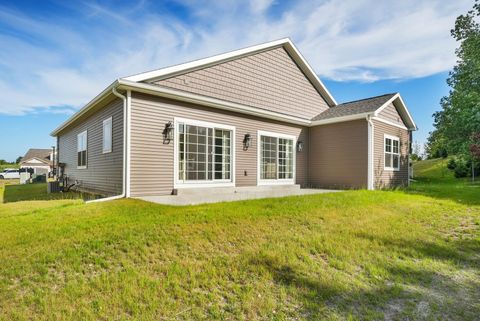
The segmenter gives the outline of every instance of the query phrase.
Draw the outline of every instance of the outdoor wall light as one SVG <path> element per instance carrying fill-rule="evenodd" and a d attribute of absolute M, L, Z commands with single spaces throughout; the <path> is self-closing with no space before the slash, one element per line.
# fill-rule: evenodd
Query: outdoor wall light
<path fill-rule="evenodd" d="M 297 150 L 298 152 L 302 152 L 304 147 L 304 145 L 303 141 L 298 141 L 297 144 Z"/>
<path fill-rule="evenodd" d="M 252 136 L 248 133 L 246 134 L 245 135 L 243 141 L 244 150 L 248 150 L 249 146 L 250 148 L 252 138 L 250 137 Z"/>
<path fill-rule="evenodd" d="M 174 128 L 173 124 L 170 120 L 169 122 L 165 124 L 164 131 L 163 129 L 164 143 L 168 144 L 173 138 Z"/>

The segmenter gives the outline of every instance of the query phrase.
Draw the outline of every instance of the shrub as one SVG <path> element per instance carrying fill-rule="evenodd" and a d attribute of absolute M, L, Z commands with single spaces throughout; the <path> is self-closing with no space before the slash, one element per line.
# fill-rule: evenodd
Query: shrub
<path fill-rule="evenodd" d="M 455 158 L 450 158 L 447 164 L 447 168 L 451 170 L 454 170 L 456 166 L 456 163 Z"/>
<path fill-rule="evenodd" d="M 471 161 L 461 156 L 457 156 L 459 157 L 452 158 L 452 160 L 448 162 L 447 167 L 453 170 L 454 172 L 454 176 L 457 178 L 461 178 L 470 176 L 471 172 Z"/>

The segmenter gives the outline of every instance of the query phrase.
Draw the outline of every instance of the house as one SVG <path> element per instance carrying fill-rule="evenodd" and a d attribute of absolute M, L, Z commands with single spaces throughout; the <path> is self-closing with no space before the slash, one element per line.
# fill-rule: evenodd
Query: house
<path fill-rule="evenodd" d="M 33 169 L 33 173 L 39 175 L 47 174 L 51 172 L 53 163 L 53 153 L 52 149 L 46 149 L 31 148 L 27 152 L 23 157 L 20 162 L 20 168 L 29 168 Z"/>
<path fill-rule="evenodd" d="M 224 188 L 289 185 L 299 185 L 304 187 L 353 188 L 374 189 L 408 184 L 408 162 L 412 131 L 416 130 L 416 125 L 400 95 L 395 93 L 338 104 L 294 45 L 288 38 L 259 45 L 175 66 L 117 79 L 80 110 L 51 133 L 57 140 L 58 156 L 61 173 L 77 184 L 76 188 L 119 197 L 135 197 L 176 194 L 179 190 L 212 187 Z"/>

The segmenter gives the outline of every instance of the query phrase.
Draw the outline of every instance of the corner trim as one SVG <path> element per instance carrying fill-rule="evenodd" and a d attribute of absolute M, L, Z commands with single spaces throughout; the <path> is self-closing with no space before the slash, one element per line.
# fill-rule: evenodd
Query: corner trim
<path fill-rule="evenodd" d="M 126 126 L 126 146 L 123 147 L 126 148 L 126 186 L 125 192 L 127 197 L 131 197 L 131 91 L 127 89 L 126 97 L 127 95 L 126 102 L 126 123 L 123 125 Z"/>
<path fill-rule="evenodd" d="M 368 125 L 368 141 L 367 139 L 368 145 L 368 153 L 367 160 L 368 164 L 367 175 L 367 186 L 368 190 L 375 190 L 374 179 L 374 126 L 371 115 L 366 117 L 366 118 Z"/>

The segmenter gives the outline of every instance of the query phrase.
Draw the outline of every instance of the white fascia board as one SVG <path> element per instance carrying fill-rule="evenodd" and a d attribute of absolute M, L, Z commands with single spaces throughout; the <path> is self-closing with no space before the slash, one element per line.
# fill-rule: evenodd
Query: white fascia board
<path fill-rule="evenodd" d="M 408 129 L 413 130 L 418 130 L 418 128 L 416 124 L 413 119 L 413 118 L 409 112 L 409 111 L 400 94 L 399 93 L 398 98 L 408 118 L 411 123 L 412 126 Z"/>
<path fill-rule="evenodd" d="M 318 92 L 326 99 L 330 106 L 336 106 L 337 103 L 331 94 L 305 59 L 289 38 L 286 38 L 233 51 L 210 57 L 193 61 L 186 63 L 160 69 L 134 75 L 122 78 L 122 79 L 135 82 L 143 82 L 151 80 L 159 80 L 172 77 L 176 75 L 181 74 L 236 59 L 249 55 L 277 47 L 283 47 L 290 55 L 311 82 Z"/>
<path fill-rule="evenodd" d="M 366 113 L 351 115 L 326 119 L 314 121 L 311 122 L 311 126 L 323 125 L 349 121 L 361 119 L 365 119 L 368 116 L 373 115 L 373 112 L 369 112 L 371 113 Z"/>
<path fill-rule="evenodd" d="M 205 96 L 188 93 L 181 91 L 157 86 L 144 83 L 139 83 L 130 81 L 123 79 L 119 79 L 119 88 L 145 93 L 177 100 L 216 108 L 270 119 L 306 126 L 311 124 L 310 120 L 292 116 L 282 114 L 244 105 Z"/>
<path fill-rule="evenodd" d="M 118 85 L 118 80 L 116 80 L 106 88 L 99 94 L 94 98 L 87 104 L 63 123 L 53 131 L 49 134 L 53 137 L 57 136 L 57 134 L 68 126 L 92 108 L 100 101 L 105 98 L 105 97 L 111 93 L 112 89 Z"/>
<path fill-rule="evenodd" d="M 170 77 L 180 72 L 184 73 L 195 69 L 208 67 L 209 65 L 216 64 L 233 59 L 239 58 L 243 56 L 282 45 L 290 41 L 288 38 L 284 38 L 278 40 L 265 43 L 221 54 L 176 65 L 169 67 L 159 69 L 141 73 L 134 75 L 121 78 L 123 79 L 136 82 L 140 82 L 165 77 Z"/>
<path fill-rule="evenodd" d="M 39 162 L 36 164 L 49 164 L 49 161 L 40 159 L 41 158 L 33 157 L 31 158 L 26 160 L 22 160 L 20 163 L 20 164 L 29 163 L 33 160 L 35 160 Z"/>
<path fill-rule="evenodd" d="M 397 93 L 390 99 L 386 102 L 379 108 L 375 111 L 374 116 L 377 117 L 387 106 L 395 101 L 399 101 L 399 105 L 407 117 L 408 122 L 410 123 L 408 127 L 409 130 L 416 130 L 418 129 L 405 104 L 399 93 Z"/>

